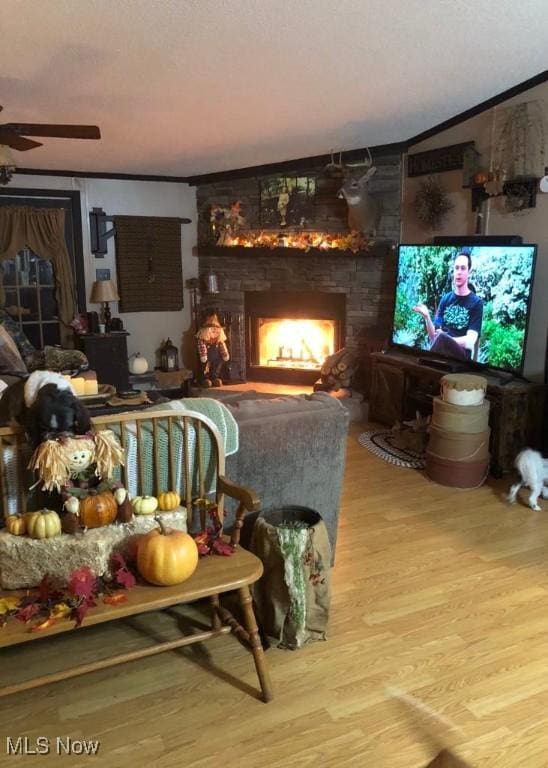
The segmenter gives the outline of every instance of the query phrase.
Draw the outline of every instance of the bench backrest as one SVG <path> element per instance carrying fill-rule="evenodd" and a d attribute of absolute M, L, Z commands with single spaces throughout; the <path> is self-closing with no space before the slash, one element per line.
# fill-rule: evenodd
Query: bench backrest
<path fill-rule="evenodd" d="M 199 510 L 201 528 L 205 522 L 205 499 L 216 502 L 221 522 L 224 514 L 224 497 L 217 487 L 217 478 L 225 473 L 225 451 L 220 433 L 211 420 L 201 414 L 190 411 L 184 413 L 167 410 L 153 412 L 139 412 L 100 416 L 92 420 L 95 431 L 110 429 L 116 435 L 126 454 L 125 466 L 119 468 L 116 475 L 132 496 L 148 494 L 157 495 L 161 492 L 175 490 L 181 495 L 181 503 L 187 508 L 190 526 L 193 509 Z M 5 427 L 0 429 L 0 484 L 3 515 L 26 512 L 26 497 L 31 484 L 36 480 L 27 468 L 31 453 L 23 432 L 17 428 Z"/>

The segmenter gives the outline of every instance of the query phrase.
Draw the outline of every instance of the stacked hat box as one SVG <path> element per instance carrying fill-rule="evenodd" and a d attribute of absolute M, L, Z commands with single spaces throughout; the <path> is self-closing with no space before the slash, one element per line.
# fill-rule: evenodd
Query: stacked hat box
<path fill-rule="evenodd" d="M 468 374 L 449 374 L 441 378 L 441 395 L 434 398 L 432 417 L 425 464 L 426 473 L 431 480 L 443 485 L 460 488 L 475 488 L 483 483 L 487 475 L 490 461 L 489 448 L 490 429 L 488 425 L 489 413 L 489 401 L 485 399 L 487 381 L 484 377 Z"/>

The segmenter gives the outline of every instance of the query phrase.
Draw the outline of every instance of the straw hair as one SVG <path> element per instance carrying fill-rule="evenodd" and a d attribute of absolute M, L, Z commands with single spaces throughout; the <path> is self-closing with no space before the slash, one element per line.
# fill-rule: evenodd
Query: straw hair
<path fill-rule="evenodd" d="M 94 461 L 96 465 L 95 475 L 104 479 L 110 479 L 116 466 L 125 463 L 123 450 L 111 430 L 103 430 L 96 434 L 76 437 L 63 437 L 58 439 L 45 441 L 39 445 L 33 454 L 27 468 L 37 471 L 40 478 L 43 483 L 42 490 L 60 492 L 62 487 L 66 485 L 71 478 L 70 454 L 82 448 L 82 441 L 85 441 L 85 449 L 90 451 L 91 455 L 90 466 Z"/>
<path fill-rule="evenodd" d="M 114 468 L 119 465 L 124 465 L 125 461 L 124 452 L 112 430 L 102 430 L 94 435 L 95 443 L 95 460 L 97 465 L 96 474 L 103 479 L 108 479 L 112 478 Z"/>

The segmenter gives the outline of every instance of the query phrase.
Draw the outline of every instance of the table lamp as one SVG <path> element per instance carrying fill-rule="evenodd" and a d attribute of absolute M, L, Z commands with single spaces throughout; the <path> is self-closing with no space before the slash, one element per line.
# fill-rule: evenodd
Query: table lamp
<path fill-rule="evenodd" d="M 116 286 L 110 279 L 108 280 L 98 280 L 93 283 L 90 299 L 91 303 L 103 303 L 103 318 L 105 326 L 105 332 L 109 332 L 111 316 L 109 305 L 109 301 L 118 301 L 120 297 L 119 297 Z"/>

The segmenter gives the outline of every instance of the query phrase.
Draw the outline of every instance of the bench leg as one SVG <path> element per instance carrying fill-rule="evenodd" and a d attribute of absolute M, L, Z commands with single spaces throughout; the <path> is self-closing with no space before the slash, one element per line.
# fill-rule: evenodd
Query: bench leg
<path fill-rule="evenodd" d="M 212 623 L 212 630 L 218 630 L 221 628 L 222 624 L 219 614 L 220 601 L 218 595 L 212 595 L 210 598 L 211 609 Z"/>
<path fill-rule="evenodd" d="M 241 605 L 244 617 L 245 626 L 249 636 L 249 642 L 261 688 L 263 701 L 268 702 L 273 698 L 273 691 L 269 673 L 264 653 L 260 639 L 257 625 L 252 605 L 252 600 L 249 587 L 245 586 L 238 590 Z"/>

